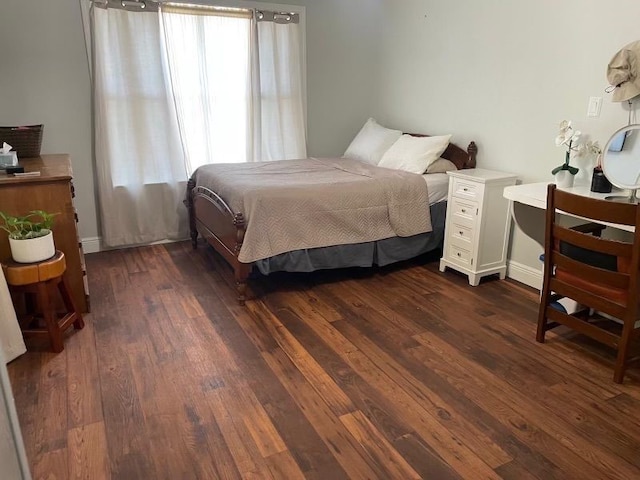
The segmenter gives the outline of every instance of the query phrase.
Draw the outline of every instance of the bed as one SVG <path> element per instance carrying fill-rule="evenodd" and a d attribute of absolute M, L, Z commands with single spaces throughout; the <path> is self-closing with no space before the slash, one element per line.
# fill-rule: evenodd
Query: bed
<path fill-rule="evenodd" d="M 233 268 L 239 304 L 245 304 L 247 280 L 254 267 L 265 275 L 277 271 L 311 271 L 330 268 L 381 266 L 410 258 L 440 247 L 442 243 L 448 179 L 445 173 L 420 175 L 406 172 L 401 173 L 343 158 L 308 159 L 247 164 L 217 164 L 200 167 L 188 181 L 185 203 L 188 208 L 191 240 L 195 249 L 199 235 L 218 252 Z M 450 143 L 441 157 L 451 161 L 460 169 L 475 167 L 477 151 L 475 143 L 471 142 L 466 150 Z M 376 213 L 386 213 L 392 228 L 377 220 Z M 382 184 L 384 191 L 379 197 L 373 183 Z M 337 218 L 326 218 L 325 205 Z M 287 186 L 275 185 L 283 178 Z M 388 205 L 381 205 L 380 198 L 386 199 Z"/>

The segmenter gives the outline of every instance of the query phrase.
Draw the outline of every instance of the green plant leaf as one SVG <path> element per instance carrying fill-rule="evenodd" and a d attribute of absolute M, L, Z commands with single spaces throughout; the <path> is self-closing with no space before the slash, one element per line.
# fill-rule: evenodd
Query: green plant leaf
<path fill-rule="evenodd" d="M 52 227 L 54 217 L 57 213 L 51 214 L 42 210 L 34 210 L 23 216 L 13 216 L 4 212 L 0 212 L 0 228 L 8 233 L 11 238 L 16 239 L 35 238 L 48 234 Z M 41 221 L 35 221 L 38 216 Z"/>

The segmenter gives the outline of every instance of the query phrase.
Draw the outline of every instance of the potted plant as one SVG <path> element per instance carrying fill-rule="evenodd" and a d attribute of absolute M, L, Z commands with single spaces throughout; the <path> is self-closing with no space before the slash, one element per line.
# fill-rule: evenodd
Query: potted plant
<path fill-rule="evenodd" d="M 581 132 L 573 129 L 571 121 L 564 120 L 560 124 L 559 133 L 555 140 L 556 146 L 566 146 L 565 160 L 563 164 L 555 168 L 551 172 L 555 178 L 555 182 L 558 187 L 569 187 L 573 186 L 574 176 L 579 172 L 579 168 L 570 165 L 570 160 L 572 156 L 579 157 L 589 154 L 600 154 L 601 150 L 597 141 L 593 142 L 589 141 L 581 144 L 579 144 Z"/>
<path fill-rule="evenodd" d="M 0 211 L 0 219 L 2 222 L 0 229 L 5 230 L 8 234 L 10 247 L 13 260 L 20 263 L 32 263 L 41 261 L 52 257 L 55 253 L 55 249 L 52 232 L 53 218 L 56 214 L 51 214 L 41 210 L 34 210 L 23 216 L 13 216 Z"/>

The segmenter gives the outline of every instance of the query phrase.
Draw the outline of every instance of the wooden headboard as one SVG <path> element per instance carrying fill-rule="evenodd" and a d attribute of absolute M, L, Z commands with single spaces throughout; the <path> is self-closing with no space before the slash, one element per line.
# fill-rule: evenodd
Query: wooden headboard
<path fill-rule="evenodd" d="M 450 143 L 444 152 L 441 157 L 449 160 L 456 165 L 457 169 L 467 169 L 476 167 L 476 159 L 478 148 L 474 141 L 471 141 L 466 150 L 452 143 Z M 410 133 L 410 135 L 417 137 L 427 137 L 431 135 Z"/>
<path fill-rule="evenodd" d="M 476 158 L 478 149 L 474 141 L 471 141 L 468 146 L 466 151 L 454 144 L 450 143 L 446 150 L 442 155 L 442 157 L 451 161 L 460 169 L 476 168 Z"/>

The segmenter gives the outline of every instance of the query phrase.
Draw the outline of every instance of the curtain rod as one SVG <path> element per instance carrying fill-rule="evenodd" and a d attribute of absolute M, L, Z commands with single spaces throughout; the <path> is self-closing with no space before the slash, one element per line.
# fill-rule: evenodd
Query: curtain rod
<path fill-rule="evenodd" d="M 161 3 L 166 3 L 175 8 L 201 9 L 202 11 L 209 10 L 213 12 L 219 8 L 221 13 L 233 11 L 252 11 L 251 9 L 233 8 L 209 5 L 181 3 L 173 1 L 164 2 L 161 0 L 92 0 L 95 6 L 102 8 L 110 8 L 121 9 L 129 11 L 150 12 L 157 12 Z M 298 24 L 300 20 L 298 13 L 290 12 L 278 12 L 254 9 L 255 17 L 257 22 L 273 22 L 281 24 Z"/>
<path fill-rule="evenodd" d="M 299 14 L 291 12 L 276 12 L 260 10 L 256 10 L 256 20 L 259 22 L 265 21 L 269 21 L 282 24 L 292 23 L 297 24 L 299 23 Z"/>

